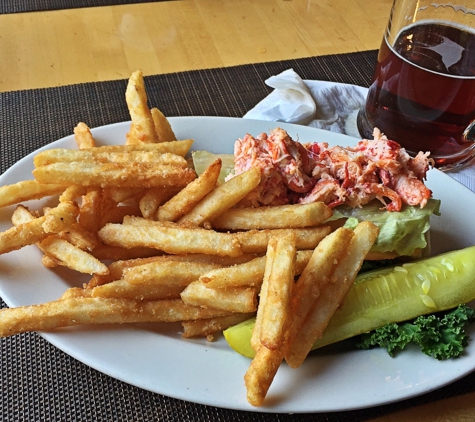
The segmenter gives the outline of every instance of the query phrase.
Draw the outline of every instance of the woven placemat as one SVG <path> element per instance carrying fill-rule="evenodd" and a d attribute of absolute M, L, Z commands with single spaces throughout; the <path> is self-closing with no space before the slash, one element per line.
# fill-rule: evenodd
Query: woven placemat
<path fill-rule="evenodd" d="M 412 406 L 457 395 L 475 390 L 475 376 L 470 375 L 446 387 L 422 396 L 397 403 L 349 412 L 286 415 L 236 411 L 199 405 L 170 398 L 139 389 L 100 373 L 77 361 L 50 344 L 37 334 L 29 333 L 0 340 L 0 413 L 2 421 L 167 421 L 180 422 L 203 421 L 295 422 L 300 421 L 353 422 L 364 421 Z M 240 117 L 270 92 L 263 80 L 291 67 L 304 79 L 326 80 L 368 86 L 377 51 L 336 55 L 145 77 L 151 105 L 159 107 L 167 116 L 202 115 Z M 41 146 L 70 134 L 77 122 L 83 121 L 92 127 L 129 120 L 124 98 L 126 80 L 86 84 L 47 89 L 0 93 L 0 121 L 1 173 L 22 157 Z"/>
<path fill-rule="evenodd" d="M 108 6 L 131 4 L 146 3 L 164 1 L 177 1 L 175 0 L 0 0 L 0 14 L 4 14 L 26 12 L 69 9 L 89 7 Z"/>

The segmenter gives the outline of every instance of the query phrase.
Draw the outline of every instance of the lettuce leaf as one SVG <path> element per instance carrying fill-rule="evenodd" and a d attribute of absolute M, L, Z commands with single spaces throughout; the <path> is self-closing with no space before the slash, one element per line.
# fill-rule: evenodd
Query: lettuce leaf
<path fill-rule="evenodd" d="M 353 228 L 361 221 L 368 220 L 374 223 L 380 229 L 378 237 L 371 251 L 384 252 L 389 252 L 394 251 L 401 255 L 411 255 L 418 249 L 424 249 L 427 245 L 426 233 L 430 230 L 430 217 L 433 215 L 440 215 L 440 200 L 430 199 L 425 207 L 421 209 L 420 207 L 404 205 L 399 212 L 381 212 L 381 203 L 375 202 L 368 204 L 361 208 L 353 208 L 345 206 L 340 206 L 335 208 L 331 220 L 336 220 L 342 218 L 347 218 L 345 227 Z"/>

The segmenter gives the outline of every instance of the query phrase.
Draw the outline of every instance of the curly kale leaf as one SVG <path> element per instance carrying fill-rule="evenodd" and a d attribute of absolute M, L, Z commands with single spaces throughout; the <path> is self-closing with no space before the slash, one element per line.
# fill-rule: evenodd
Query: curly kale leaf
<path fill-rule="evenodd" d="M 466 305 L 461 305 L 452 310 L 425 316 L 420 316 L 409 322 L 388 324 L 373 331 L 360 336 L 357 346 L 362 349 L 368 349 L 375 346 L 385 348 L 392 357 L 396 350 L 403 350 L 408 344 L 413 343 L 418 345 L 423 353 L 439 360 L 443 360 L 460 356 L 468 343 L 469 337 L 466 333 L 465 328 L 468 323 L 475 321 L 475 310 Z"/>

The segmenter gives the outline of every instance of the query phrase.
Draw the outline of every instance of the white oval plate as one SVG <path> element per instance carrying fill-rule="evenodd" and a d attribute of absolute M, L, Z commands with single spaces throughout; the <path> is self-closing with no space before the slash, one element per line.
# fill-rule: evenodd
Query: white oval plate
<path fill-rule="evenodd" d="M 311 355 L 300 369 L 293 369 L 282 365 L 271 387 L 264 406 L 258 409 L 252 407 L 247 403 L 243 378 L 250 361 L 232 351 L 222 337 L 211 343 L 201 340 L 185 340 L 180 337 L 180 324 L 141 324 L 117 326 L 75 327 L 42 334 L 49 342 L 80 361 L 112 377 L 144 389 L 172 397 L 202 404 L 232 409 L 287 413 L 340 411 L 375 406 L 404 399 L 425 393 L 457 380 L 475 369 L 475 342 L 471 342 L 465 355 L 457 359 L 440 362 L 413 350 L 402 353 L 391 359 L 383 350 L 329 350 Z M 65 269 L 50 271 L 42 266 L 40 253 L 33 245 L 0 257 L 0 294 L 10 307 L 56 300 L 69 286 L 79 286 L 88 279 Z M 177 117 L 170 120 L 178 139 L 194 138 L 194 149 L 204 149 L 218 153 L 232 153 L 235 139 L 249 133 L 256 135 L 279 126 L 287 129 L 292 136 L 302 142 L 326 141 L 331 144 L 354 145 L 358 140 L 342 135 L 302 126 L 234 118 L 202 117 Z M 433 191 L 434 197 L 442 200 L 442 216 L 432 218 L 432 247 L 434 253 L 465 247 L 475 243 L 475 228 L 467 211 L 475 209 L 475 195 L 445 174 L 436 170 L 430 170 L 427 184 Z M 99 144 L 123 144 L 130 122 L 125 122 L 93 129 L 93 133 Z M 33 153 L 15 164 L 0 177 L 0 185 L 31 178 Z M 9 229 L 12 207 L 0 211 L 0 230 Z M 42 148 L 76 147 L 73 137 L 69 136 Z"/>

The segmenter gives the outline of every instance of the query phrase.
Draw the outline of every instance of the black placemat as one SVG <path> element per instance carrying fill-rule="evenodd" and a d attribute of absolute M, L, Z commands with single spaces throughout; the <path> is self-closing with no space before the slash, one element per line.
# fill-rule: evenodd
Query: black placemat
<path fill-rule="evenodd" d="M 349 412 L 290 415 L 235 411 L 194 404 L 152 393 L 129 385 L 102 374 L 75 360 L 33 333 L 28 333 L 0 340 L 0 413 L 2 421 L 174 421 L 178 422 L 203 421 L 295 422 L 300 421 L 355 422 L 364 421 L 412 406 L 475 391 L 475 375 L 470 375 L 446 387 L 422 396 L 397 403 Z M 326 80 L 368 86 L 377 51 L 337 55 L 153 76 L 145 78 L 151 105 L 158 107 L 168 116 L 190 115 L 241 116 L 270 92 L 263 80 L 291 67 L 304 79 Z M 126 80 L 76 85 L 57 88 L 0 93 L 0 119 L 1 173 L 23 156 L 46 144 L 71 133 L 77 122 L 82 121 L 94 127 L 130 119 L 124 99 Z"/>
<path fill-rule="evenodd" d="M 0 14 L 27 12 L 68 9 L 89 7 L 106 6 L 129 4 L 134 4 L 151 2 L 170 1 L 178 1 L 176 0 L 0 0 Z"/>

